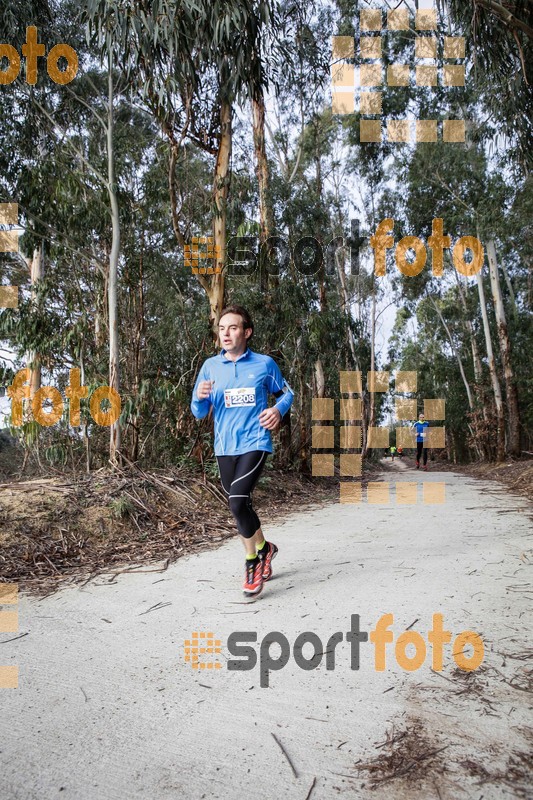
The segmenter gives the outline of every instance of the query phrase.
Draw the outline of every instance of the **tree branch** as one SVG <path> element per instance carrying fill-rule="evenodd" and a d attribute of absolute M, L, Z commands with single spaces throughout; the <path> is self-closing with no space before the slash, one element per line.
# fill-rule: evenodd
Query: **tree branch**
<path fill-rule="evenodd" d="M 78 101 L 88 109 L 95 117 L 98 121 L 102 127 L 105 132 L 107 129 L 107 124 L 105 120 L 98 113 L 93 107 L 78 95 L 67 85 L 63 86 L 67 92 Z"/>
<path fill-rule="evenodd" d="M 68 137 L 66 131 L 62 129 L 48 112 L 39 102 L 35 97 L 31 97 L 31 101 L 38 107 L 41 112 L 51 123 L 54 129 L 60 130 L 64 138 L 64 141 L 72 148 L 87 167 L 101 182 L 103 186 L 107 187 L 108 182 L 104 175 L 91 164 L 86 158 L 82 151 L 78 149 Z M 30 95 L 29 90 L 26 94 Z"/>
<path fill-rule="evenodd" d="M 473 400 L 471 391 L 460 356 L 454 344 L 450 330 L 437 304 L 432 296 L 426 291 L 426 296 L 433 305 L 444 328 L 448 337 L 452 353 L 456 359 L 467 395 L 470 409 L 473 409 Z"/>
<path fill-rule="evenodd" d="M 533 29 L 524 22 L 515 17 L 511 12 L 502 5 L 494 0 L 474 0 L 474 4 L 488 11 L 493 12 L 494 15 L 498 17 L 510 28 L 517 28 L 526 34 L 531 39 L 533 39 Z"/>
<path fill-rule="evenodd" d="M 103 272 L 105 272 L 106 264 L 96 256 L 90 253 L 68 244 L 68 243 L 73 241 L 69 235 L 60 231 L 52 225 L 46 222 L 23 206 L 19 202 L 19 207 L 28 218 L 36 221 L 48 229 L 52 233 L 61 238 L 65 241 L 67 247 L 75 254 L 80 256 L 88 261 L 96 263 L 101 267 Z M 44 239 L 44 237 L 32 230 L 32 234 Z"/>

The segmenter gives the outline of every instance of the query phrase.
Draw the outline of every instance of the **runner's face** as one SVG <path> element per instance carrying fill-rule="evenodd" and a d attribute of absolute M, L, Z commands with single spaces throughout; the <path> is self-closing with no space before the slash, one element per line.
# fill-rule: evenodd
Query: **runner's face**
<path fill-rule="evenodd" d="M 221 318 L 219 324 L 219 335 L 222 346 L 229 354 L 241 354 L 246 350 L 247 340 L 243 326 L 243 321 L 240 315 L 236 314 L 228 313 Z M 249 333 L 251 329 L 245 329 Z"/>

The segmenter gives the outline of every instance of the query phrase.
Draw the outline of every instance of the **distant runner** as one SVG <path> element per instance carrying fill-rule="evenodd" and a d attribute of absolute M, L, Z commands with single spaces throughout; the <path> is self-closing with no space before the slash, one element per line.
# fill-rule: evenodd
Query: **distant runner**
<path fill-rule="evenodd" d="M 271 357 L 251 351 L 247 345 L 253 334 L 253 323 L 247 310 L 238 305 L 230 305 L 222 310 L 219 322 L 219 334 L 223 348 L 219 355 L 207 359 L 202 366 L 194 386 L 191 409 L 196 418 L 203 419 L 213 407 L 215 450 L 222 485 L 246 551 L 245 576 L 243 591 L 247 597 L 260 594 L 264 582 L 272 577 L 271 562 L 278 552 L 278 547 L 264 539 L 260 521 L 252 506 L 251 493 L 259 478 L 268 455 L 273 450 L 270 431 L 276 429 L 293 402 L 294 395 L 276 363 Z M 278 400 L 274 406 L 268 407 L 268 394 L 273 394 Z"/>
<path fill-rule="evenodd" d="M 423 452 L 423 467 L 426 472 L 427 470 L 427 465 L 428 449 L 424 446 L 426 441 L 427 434 L 426 429 L 430 424 L 425 420 L 425 415 L 421 413 L 419 415 L 418 421 L 412 423 L 410 426 L 416 430 L 417 453 L 416 460 L 416 469 L 419 469 L 420 463 L 420 458 Z"/>

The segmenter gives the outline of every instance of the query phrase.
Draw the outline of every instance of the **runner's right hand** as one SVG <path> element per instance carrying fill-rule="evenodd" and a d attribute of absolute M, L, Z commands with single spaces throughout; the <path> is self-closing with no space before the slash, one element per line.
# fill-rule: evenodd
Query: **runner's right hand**
<path fill-rule="evenodd" d="M 207 399 L 212 391 L 212 387 L 215 382 L 210 380 L 206 380 L 199 383 L 197 391 L 197 395 L 199 400 Z"/>

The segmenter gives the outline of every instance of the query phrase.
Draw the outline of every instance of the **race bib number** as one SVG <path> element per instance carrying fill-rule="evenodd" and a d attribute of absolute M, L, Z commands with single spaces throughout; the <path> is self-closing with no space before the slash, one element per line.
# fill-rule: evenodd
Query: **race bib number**
<path fill-rule="evenodd" d="M 226 389 L 224 392 L 225 406 L 227 408 L 237 407 L 256 406 L 256 398 L 255 387 L 251 387 L 249 388 Z"/>

